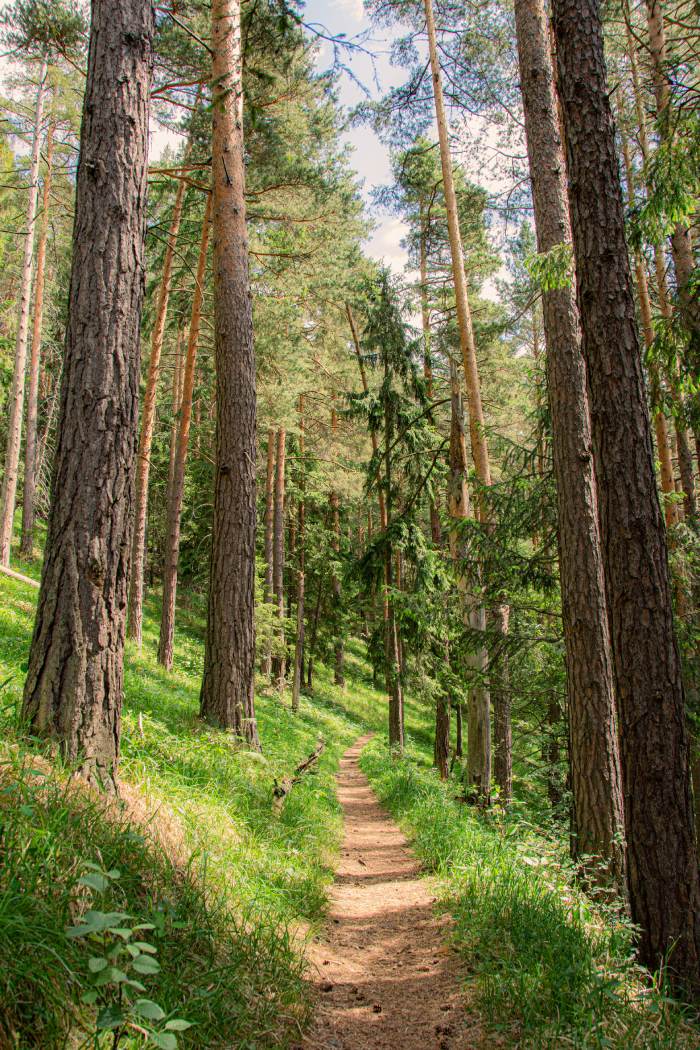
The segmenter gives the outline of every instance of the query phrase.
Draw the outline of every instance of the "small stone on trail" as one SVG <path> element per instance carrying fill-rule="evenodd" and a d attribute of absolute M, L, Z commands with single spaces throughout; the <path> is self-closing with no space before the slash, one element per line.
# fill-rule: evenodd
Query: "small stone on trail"
<path fill-rule="evenodd" d="M 320 988 L 322 992 L 328 992 L 332 991 L 334 986 L 331 982 L 326 981 L 321 983 Z"/>
<path fill-rule="evenodd" d="M 376 1003 L 374 1004 L 373 1005 L 373 1012 L 377 1014 L 381 1013 L 382 1012 L 382 1008 L 381 1004 L 377 1003 Z"/>

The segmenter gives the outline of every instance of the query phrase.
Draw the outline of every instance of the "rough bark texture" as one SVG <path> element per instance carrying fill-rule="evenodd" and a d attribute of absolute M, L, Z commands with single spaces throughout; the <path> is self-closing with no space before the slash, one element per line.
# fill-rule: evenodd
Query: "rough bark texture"
<path fill-rule="evenodd" d="M 117 6 L 104 0 L 93 0 L 91 33 L 77 181 L 68 325 L 51 503 L 39 600 L 25 687 L 23 713 L 30 732 L 57 738 L 67 759 L 78 762 L 87 777 L 113 787 L 118 759 L 123 676 L 123 654 L 132 520 L 133 474 L 137 434 L 140 317 L 144 283 L 143 247 L 146 215 L 148 116 L 154 18 L 150 0 L 125 0 Z"/>
<path fill-rule="evenodd" d="M 449 765 L 450 737 L 450 697 L 446 695 L 438 698 L 436 702 L 435 736 L 434 743 L 434 763 L 441 780 L 448 779 Z"/>
<path fill-rule="evenodd" d="M 182 368 L 181 389 L 179 393 L 180 417 L 167 512 L 167 528 L 165 540 L 163 579 L 163 592 L 158 653 L 158 661 L 168 670 L 172 670 L 174 654 L 174 639 L 180 541 L 181 517 L 185 483 L 185 472 L 188 450 L 199 338 L 212 208 L 212 197 L 210 193 L 207 200 L 202 228 L 197 270 L 191 308 L 191 314 L 187 350 Z"/>
<path fill-rule="evenodd" d="M 671 971 L 696 991 L 700 988 L 700 892 L 690 785 L 689 754 L 679 656 L 674 633 L 665 532 L 657 495 L 651 437 L 624 229 L 623 205 L 605 68 L 600 13 L 596 0 L 554 0 L 553 11 L 560 89 L 566 134 L 572 224 L 584 351 L 591 397 L 592 428 L 619 720 L 628 849 L 628 879 L 632 919 L 641 929 L 639 953 L 644 963 L 655 967 L 672 948 Z"/>
<path fill-rule="evenodd" d="M 273 533 L 273 594 L 278 624 L 278 633 L 282 642 L 285 635 L 284 581 L 285 559 L 285 473 L 286 451 L 286 431 L 281 429 L 277 431 L 276 446 L 276 462 L 274 496 Z M 286 664 L 285 656 L 275 656 L 272 663 L 272 674 L 280 690 L 284 689 Z"/>
<path fill-rule="evenodd" d="M 9 565 L 18 478 L 24 397 L 34 238 L 36 220 L 41 133 L 47 64 L 45 59 L 41 66 L 36 98 L 26 217 L 26 226 L 19 298 L 19 312 L 12 384 L 9 401 L 9 416 L 0 510 L 0 565 Z"/>
<path fill-rule="evenodd" d="M 590 413 L 577 310 L 572 287 L 542 292 L 543 315 L 547 355 L 547 381 L 552 424 L 553 461 L 558 493 L 558 539 L 571 741 L 571 779 L 575 832 L 572 838 L 574 855 L 591 858 L 594 872 L 614 881 L 622 888 L 624 880 L 624 823 L 612 660 L 598 512 L 597 486 L 592 452 Z M 521 83 L 536 225 L 538 251 L 544 253 L 571 239 L 566 187 L 566 170 L 560 131 L 544 0 L 516 0 L 515 10 Z"/>
<path fill-rule="evenodd" d="M 178 182 L 162 269 L 151 341 L 151 349 L 141 412 L 141 425 L 137 461 L 135 491 L 135 511 L 127 633 L 140 647 L 142 640 L 146 528 L 147 518 L 151 452 L 156 416 L 156 398 L 172 278 L 173 263 L 181 220 L 186 182 L 181 178 Z"/>
<path fill-rule="evenodd" d="M 216 396 L 215 478 L 207 628 L 200 712 L 205 719 L 241 734 L 254 746 L 259 746 L 254 707 L 255 620 L 254 611 L 256 501 L 256 377 L 248 267 L 248 242 L 246 226 L 240 0 L 212 0 L 212 120 L 213 253 Z"/>
<path fill-rule="evenodd" d="M 385 592 L 385 659 L 387 691 L 389 696 L 389 745 L 400 750 L 404 748 L 404 702 L 400 668 L 399 640 L 392 593 L 393 585 L 393 553 L 391 541 L 387 539 L 384 552 Z M 386 529 L 390 528 L 392 516 L 392 466 L 391 453 L 393 445 L 394 424 L 391 400 L 387 399 L 384 408 L 384 446 L 383 451 L 384 469 Z M 389 367 L 386 353 L 384 359 L 384 388 L 389 389 Z"/>
<path fill-rule="evenodd" d="M 335 569 L 332 574 L 332 588 L 335 637 L 334 648 L 334 683 L 342 687 L 345 685 L 344 666 L 344 640 L 342 635 L 341 612 L 342 593 L 340 577 Z M 332 544 L 335 555 L 339 557 L 340 549 L 340 501 L 337 492 L 333 491 L 330 496 L 332 539 Z"/>
<path fill-rule="evenodd" d="M 34 311 L 30 360 L 25 439 L 25 462 L 22 507 L 22 527 L 20 551 L 24 557 L 33 557 L 33 550 L 37 472 L 37 441 L 38 401 L 46 259 L 46 250 L 48 237 L 52 175 L 54 124 L 50 121 L 46 141 L 46 167 L 43 186 L 41 218 L 37 250 L 34 298 Z"/>

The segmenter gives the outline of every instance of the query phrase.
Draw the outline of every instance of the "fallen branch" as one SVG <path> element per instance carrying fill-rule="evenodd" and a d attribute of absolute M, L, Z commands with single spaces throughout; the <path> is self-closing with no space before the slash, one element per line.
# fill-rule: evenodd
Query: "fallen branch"
<path fill-rule="evenodd" d="M 284 800 L 291 791 L 294 786 L 302 780 L 304 774 L 310 770 L 318 761 L 325 748 L 325 742 L 323 738 L 319 738 L 317 746 L 313 752 L 302 762 L 296 767 L 292 776 L 284 778 L 281 783 L 274 781 L 273 795 L 278 808 L 282 806 Z"/>
<path fill-rule="evenodd" d="M 21 582 L 32 586 L 38 589 L 40 585 L 39 582 L 29 577 L 19 573 L 5 566 L 0 565 L 0 571 L 8 576 Z"/>

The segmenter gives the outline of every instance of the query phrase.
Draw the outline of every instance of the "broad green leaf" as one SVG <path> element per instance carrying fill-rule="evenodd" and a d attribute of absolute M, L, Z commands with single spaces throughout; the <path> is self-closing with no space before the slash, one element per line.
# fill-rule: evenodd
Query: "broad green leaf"
<path fill-rule="evenodd" d="M 109 965 L 107 959 L 103 957 L 91 957 L 88 961 L 88 967 L 91 973 L 97 973 L 101 971 Z"/>
<path fill-rule="evenodd" d="M 132 945 L 140 951 L 147 954 L 157 954 L 157 948 L 149 943 L 141 941 L 137 941 Z"/>
<path fill-rule="evenodd" d="M 125 1020 L 124 1014 L 120 1008 L 113 1005 L 104 1008 L 99 1014 L 96 1023 L 97 1031 L 112 1030 L 123 1024 Z"/>
<path fill-rule="evenodd" d="M 105 876 L 98 872 L 89 872 L 81 877 L 78 881 L 79 885 L 88 887 L 100 893 L 104 892 L 109 887 L 109 880 Z"/>
<path fill-rule="evenodd" d="M 174 1019 L 167 1022 L 165 1026 L 165 1030 L 172 1031 L 184 1031 L 192 1027 L 194 1023 L 179 1019 Z"/>
<path fill-rule="evenodd" d="M 160 967 L 156 960 L 148 956 L 140 955 L 133 963 L 133 969 L 137 972 L 143 974 L 154 974 L 160 972 Z"/>
<path fill-rule="evenodd" d="M 162 1050 L 177 1050 L 177 1038 L 170 1032 L 152 1032 L 149 1034 L 152 1042 Z"/>
<path fill-rule="evenodd" d="M 154 1021 L 161 1021 L 165 1016 L 165 1011 L 156 1003 L 151 1000 L 143 998 L 137 1000 L 134 1004 L 134 1009 L 139 1016 Z"/>

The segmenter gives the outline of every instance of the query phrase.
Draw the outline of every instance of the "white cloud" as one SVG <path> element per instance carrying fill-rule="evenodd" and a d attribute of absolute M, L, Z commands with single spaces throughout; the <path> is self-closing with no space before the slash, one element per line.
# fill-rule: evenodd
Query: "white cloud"
<path fill-rule="evenodd" d="M 331 12 L 349 18 L 358 23 L 363 20 L 364 14 L 363 0 L 331 0 L 329 7 Z"/>

